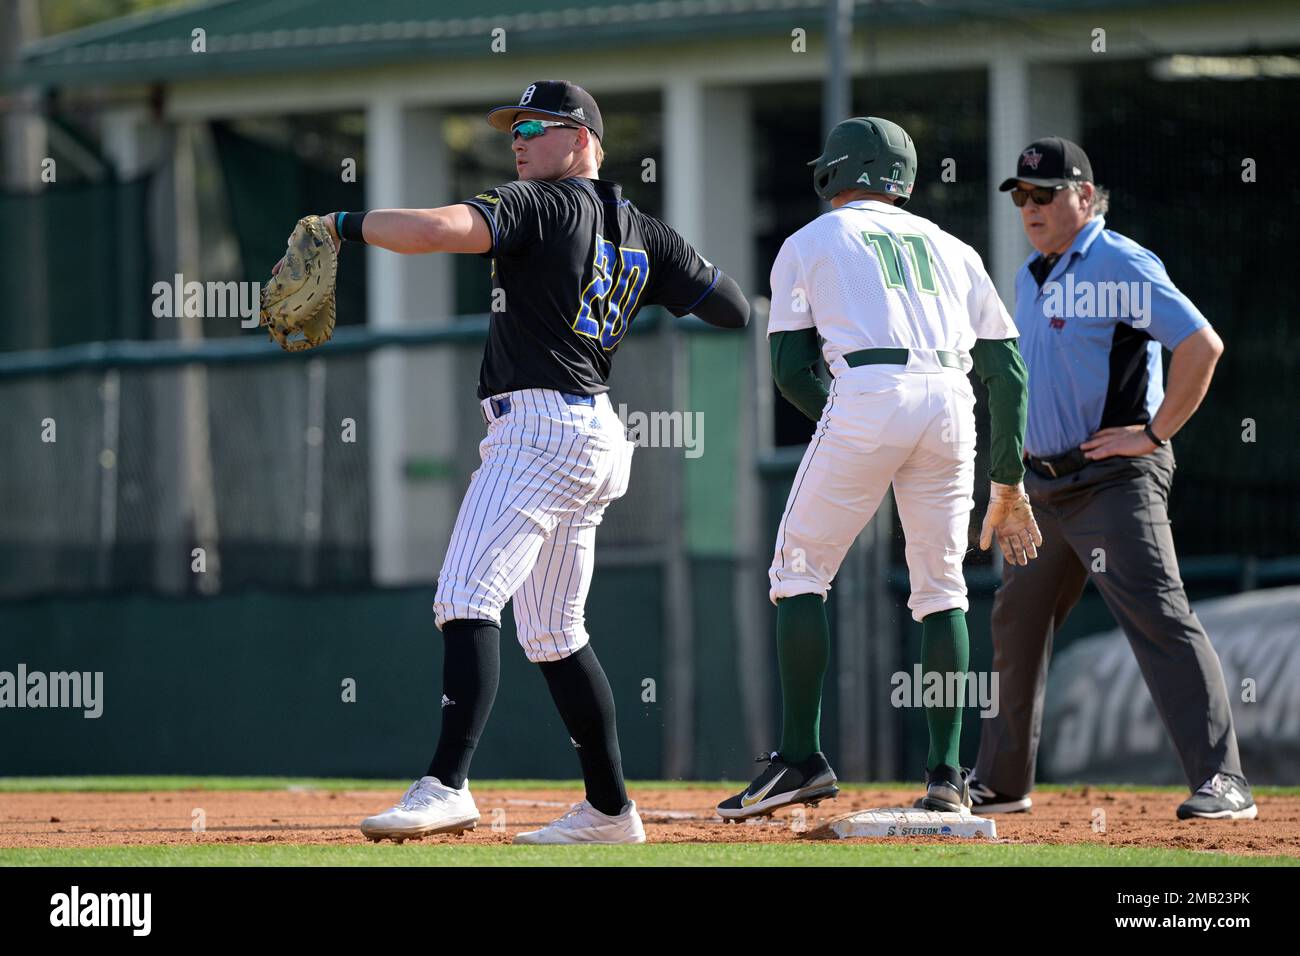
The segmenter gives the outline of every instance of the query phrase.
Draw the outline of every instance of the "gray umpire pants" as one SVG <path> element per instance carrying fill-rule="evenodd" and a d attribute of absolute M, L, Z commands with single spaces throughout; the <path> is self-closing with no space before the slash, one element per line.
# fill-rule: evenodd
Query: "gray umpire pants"
<path fill-rule="evenodd" d="M 1176 464 L 1168 446 L 1140 458 L 1115 457 L 1091 463 L 1076 473 L 1052 480 L 1027 470 L 1024 481 L 1043 539 L 1037 558 L 1024 567 L 1005 563 L 992 614 L 993 669 L 999 674 L 1000 701 L 997 716 L 982 720 L 981 742 L 974 772 L 980 783 L 998 792 L 1015 797 L 1029 793 L 1033 785 L 1053 636 L 1080 598 L 1089 574 L 1129 641 L 1154 702 L 1178 754 L 1190 788 L 1196 788 L 1215 773 L 1242 774 L 1231 709 L 1218 656 L 1186 599 L 1166 506 Z M 1104 554 L 1104 571 L 1092 572 L 1099 550 Z"/>

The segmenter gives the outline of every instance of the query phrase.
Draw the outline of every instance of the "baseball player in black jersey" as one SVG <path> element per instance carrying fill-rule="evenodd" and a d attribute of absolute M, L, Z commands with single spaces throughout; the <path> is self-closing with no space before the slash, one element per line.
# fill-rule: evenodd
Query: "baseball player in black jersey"
<path fill-rule="evenodd" d="M 679 234 L 623 198 L 619 184 L 598 178 L 603 126 L 597 103 L 584 89 L 566 81 L 541 81 L 528 86 L 518 103 L 489 111 L 488 123 L 511 134 L 518 179 L 446 208 L 335 213 L 325 219 L 335 236 L 408 254 L 439 252 L 473 253 L 492 258 L 494 287 L 504 291 L 505 309 L 493 313 L 477 391 L 488 431 L 480 446 L 482 464 L 470 479 L 439 578 L 434 612 L 444 639 L 442 723 L 437 749 L 425 774 L 411 786 L 395 807 L 361 822 L 361 830 L 374 841 L 471 830 L 480 817 L 468 787 L 468 769 L 498 688 L 501 611 L 512 598 L 519 640 L 528 658 L 539 665 L 581 761 L 587 797 L 551 825 L 515 837 L 520 843 L 640 843 L 645 839 L 642 823 L 624 785 L 611 688 L 588 640 L 583 611 L 593 569 L 595 531 L 608 504 L 626 492 L 633 446 L 606 395 L 613 355 L 641 307 L 657 303 L 679 317 L 691 313 L 716 326 L 741 329 L 748 322 L 749 306 L 735 282 L 698 254 Z"/>

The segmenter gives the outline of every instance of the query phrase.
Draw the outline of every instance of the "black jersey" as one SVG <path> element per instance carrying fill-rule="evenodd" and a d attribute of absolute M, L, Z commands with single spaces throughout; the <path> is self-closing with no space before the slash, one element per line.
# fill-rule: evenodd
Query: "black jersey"
<path fill-rule="evenodd" d="M 588 396 L 605 392 L 613 355 L 641 306 L 659 304 L 677 316 L 687 315 L 714 289 L 721 272 L 696 252 L 674 229 L 638 210 L 612 181 L 572 178 L 556 182 L 524 180 L 504 184 L 465 201 L 484 216 L 492 230 L 493 288 L 504 290 L 504 311 L 493 311 L 480 375 L 479 398 L 525 388 L 549 388 Z"/>

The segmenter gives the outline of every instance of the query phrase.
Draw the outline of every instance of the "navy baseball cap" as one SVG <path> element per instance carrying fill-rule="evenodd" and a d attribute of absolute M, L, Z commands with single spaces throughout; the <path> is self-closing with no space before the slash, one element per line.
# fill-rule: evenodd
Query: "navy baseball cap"
<path fill-rule="evenodd" d="M 518 103 L 513 105 L 497 107 L 487 113 L 487 122 L 495 128 L 508 133 L 520 114 L 528 112 L 541 113 L 554 116 L 588 128 L 599 139 L 603 140 L 603 122 L 595 99 L 581 87 L 571 82 L 559 80 L 542 80 L 531 84 L 524 90 Z"/>
<path fill-rule="evenodd" d="M 1023 150 L 1018 160 L 1016 175 L 1003 181 L 999 187 L 1000 191 L 1011 191 L 1019 180 L 1035 186 L 1055 186 L 1068 184 L 1072 182 L 1093 182 L 1093 174 L 1089 159 L 1081 147 L 1070 140 L 1054 136 L 1036 140 Z"/>

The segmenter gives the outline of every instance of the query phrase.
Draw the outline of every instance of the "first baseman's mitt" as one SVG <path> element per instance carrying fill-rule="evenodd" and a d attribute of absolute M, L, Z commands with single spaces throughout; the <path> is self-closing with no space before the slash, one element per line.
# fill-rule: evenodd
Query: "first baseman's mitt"
<path fill-rule="evenodd" d="M 318 346 L 329 340 L 334 330 L 336 316 L 335 293 L 338 253 L 324 221 L 319 216 L 311 215 L 300 219 L 289 240 L 282 266 L 261 290 L 259 325 L 267 326 L 271 336 L 285 351 L 298 351 Z M 296 333 L 300 333 L 302 338 L 290 339 Z"/>

